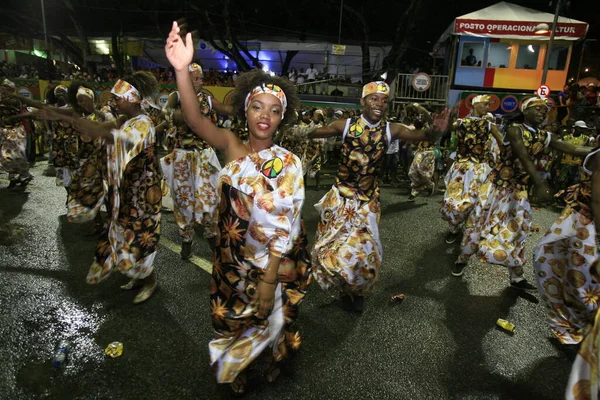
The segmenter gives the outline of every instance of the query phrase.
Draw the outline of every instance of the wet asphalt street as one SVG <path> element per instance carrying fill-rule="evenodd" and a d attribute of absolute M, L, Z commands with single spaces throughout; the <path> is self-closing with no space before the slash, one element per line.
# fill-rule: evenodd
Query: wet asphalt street
<path fill-rule="evenodd" d="M 437 213 L 442 193 L 410 203 L 406 201 L 408 188 L 383 187 L 380 232 L 384 249 L 384 264 L 377 289 L 367 300 L 363 315 L 343 311 L 334 293 L 325 293 L 312 284 L 298 320 L 303 332 L 303 347 L 274 384 L 266 384 L 256 368 L 252 369 L 247 399 L 562 399 L 575 351 L 556 344 L 546 323 L 544 309 L 535 296 L 519 294 L 508 288 L 507 272 L 504 268 L 481 264 L 473 259 L 462 278 L 451 277 L 450 268 L 456 256 L 456 247 L 444 244 L 445 225 Z M 36 178 L 25 192 L 8 192 L 7 174 L 0 175 L 0 399 L 214 399 L 224 394 L 216 385 L 209 364 L 207 345 L 211 332 L 209 300 L 210 256 L 208 247 L 200 236 L 194 244 L 194 261 L 181 261 L 178 252 L 179 239 L 172 214 L 163 214 L 161 246 L 156 261 L 160 287 L 152 298 L 141 306 L 132 304 L 134 294 L 118 288 L 127 280 L 117 272 L 101 285 L 89 286 L 84 281 L 93 256 L 95 237 L 85 236 L 90 226 L 70 224 L 65 219 L 65 190 L 54 185 L 54 179 L 41 175 L 46 162 L 39 162 L 33 170 Z M 326 192 L 308 187 L 304 214 L 311 241 L 316 229 L 317 215 L 312 206 Z M 528 252 L 558 215 L 553 210 L 535 210 L 534 224 L 542 227 L 528 238 Z M 63 338 L 72 342 L 66 365 L 56 371 L 51 365 L 54 346 Z M 104 355 L 104 348 L 114 340 L 124 343 L 124 355 L 113 360 Z M 513 336 L 495 326 L 497 318 L 505 318 L 517 325 Z M 390 302 L 391 294 L 406 293 L 406 300 L 401 304 Z M 531 264 L 526 267 L 526 278 L 533 280 Z"/>

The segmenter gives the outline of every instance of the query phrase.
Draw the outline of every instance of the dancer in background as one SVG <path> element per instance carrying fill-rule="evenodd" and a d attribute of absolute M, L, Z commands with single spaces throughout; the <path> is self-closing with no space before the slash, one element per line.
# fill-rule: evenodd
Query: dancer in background
<path fill-rule="evenodd" d="M 15 84 L 8 79 L 4 79 L 1 84 L 0 101 L 0 167 L 8 173 L 9 177 L 9 182 L 8 189 L 13 189 L 18 185 L 25 188 L 33 178 L 29 171 L 29 165 L 26 154 L 26 142 L 27 144 L 25 129 L 21 121 L 26 115 L 20 113 L 22 107 L 21 103 L 18 99 L 13 97 L 16 90 Z"/>
<path fill-rule="evenodd" d="M 435 141 L 427 140 L 418 142 L 416 151 L 408 173 L 411 183 L 411 191 L 408 200 L 413 202 L 421 191 L 428 190 L 430 195 L 434 194 L 435 190 L 435 184 L 433 179 L 435 170 Z M 413 125 L 419 129 L 426 124 L 430 124 L 432 121 L 429 113 L 424 107 L 417 103 L 407 105 L 407 108 L 416 119 Z"/>
<path fill-rule="evenodd" d="M 448 121 L 448 110 L 433 118 L 426 116 L 434 125 L 424 130 L 401 124 L 390 124 L 385 116 L 389 100 L 390 88 L 384 81 L 369 82 L 363 88 L 361 102 L 362 112 L 359 116 L 336 121 L 326 127 L 319 128 L 308 134 L 308 138 L 342 136 L 341 164 L 337 172 L 335 184 L 315 207 L 321 213 L 312 254 L 314 277 L 323 289 L 335 288 L 340 294 L 343 307 L 348 310 L 362 312 L 364 307 L 364 296 L 371 292 L 379 276 L 383 253 L 378 228 L 380 215 L 378 182 L 383 158 L 390 143 L 396 139 L 414 141 L 434 140 L 436 134 L 445 131 Z"/>
<path fill-rule="evenodd" d="M 452 270 L 452 275 L 461 276 L 470 256 L 476 252 L 482 261 L 507 267 L 509 274 L 510 287 L 526 291 L 535 291 L 536 287 L 529 283 L 524 277 L 523 265 L 525 264 L 525 240 L 530 230 L 531 222 L 531 208 L 528 197 L 528 189 L 533 183 L 536 188 L 536 197 L 540 202 L 550 201 L 552 197 L 547 183 L 537 171 L 536 165 L 543 156 L 545 147 L 550 146 L 563 152 L 583 156 L 588 154 L 589 150 L 576 147 L 560 140 L 540 127 L 545 119 L 548 110 L 546 101 L 535 96 L 524 101 L 521 106 L 523 122 L 513 124 L 508 127 L 500 158 L 489 175 L 487 181 L 480 187 L 475 206 L 468 218 L 461 246 L 461 252 Z"/>
<path fill-rule="evenodd" d="M 567 205 L 558 219 L 538 243 L 534 251 L 534 270 L 539 293 L 546 305 L 551 329 L 562 344 L 576 344 L 582 341 L 594 319 L 600 299 L 600 277 L 598 267 L 599 258 L 597 244 L 599 238 L 600 212 L 600 149 L 596 149 L 587 156 L 582 164 L 582 168 L 585 174 L 581 182 L 566 189 L 565 194 L 557 194 L 565 199 Z"/>
<path fill-rule="evenodd" d="M 134 303 L 140 303 L 149 299 L 156 289 L 157 281 L 154 263 L 160 236 L 161 203 L 162 197 L 161 185 L 162 175 L 155 151 L 154 127 L 150 118 L 143 111 L 141 105 L 143 98 L 155 92 L 158 83 L 152 74 L 144 72 L 137 72 L 118 81 L 111 90 L 116 108 L 121 115 L 116 121 L 101 123 L 62 114 L 50 108 L 46 108 L 39 113 L 45 118 L 57 120 L 74 127 L 75 131 L 93 138 L 103 138 L 109 146 L 108 155 L 108 179 L 112 198 L 110 203 L 112 207 L 108 232 L 102 235 L 96 247 L 96 258 L 89 271 L 87 278 L 87 283 L 96 284 L 106 279 L 116 267 L 132 280 L 123 289 L 141 288 L 134 299 Z"/>
<path fill-rule="evenodd" d="M 308 178 L 315 178 L 315 185 L 314 189 L 317 190 L 320 188 L 320 171 L 324 162 L 325 152 L 325 146 L 328 139 L 320 138 L 310 139 L 306 145 L 303 157 L 305 160 L 302 166 L 306 165 L 305 176 L 305 184 L 308 188 Z M 312 120 L 309 125 L 318 128 L 324 126 L 324 113 L 320 108 L 314 111 Z"/>
<path fill-rule="evenodd" d="M 461 233 L 461 226 L 466 221 L 476 202 L 480 187 L 486 180 L 491 169 L 489 165 L 494 163 L 491 157 L 493 148 L 503 141 L 502 136 L 496 126 L 484 118 L 489 108 L 490 98 L 487 94 L 474 97 L 472 102 L 473 108 L 471 115 L 456 122 L 456 154 L 455 161 L 448 172 L 445 180 L 446 184 L 446 190 L 440 211 L 442 218 L 448 222 L 449 230 L 445 239 L 446 243 L 450 244 L 454 243 Z"/>
<path fill-rule="evenodd" d="M 105 160 L 101 157 L 105 154 L 103 150 L 104 144 L 102 139 L 88 137 L 84 132 L 80 132 L 80 141 L 78 159 L 80 164 L 78 169 L 74 170 L 71 176 L 71 181 L 67 189 L 68 194 L 67 205 L 67 217 L 70 222 L 84 222 L 99 217 L 99 210 L 104 201 L 104 190 L 102 170 L 102 165 Z M 101 115 L 95 112 L 95 95 L 93 90 L 78 82 L 73 82 L 68 91 L 71 104 L 75 106 L 73 110 L 74 117 L 78 116 L 93 121 L 100 121 Z M 97 229 L 102 227 L 101 218 L 91 233 L 100 233 Z"/>
<path fill-rule="evenodd" d="M 195 234 L 194 228 L 199 225 L 204 226 L 204 235 L 213 249 L 216 233 L 218 216 L 216 210 L 218 199 L 217 187 L 218 181 L 218 174 L 221 168 L 215 152 L 211 146 L 200 137 L 196 135 L 186 123 L 181 108 L 179 91 L 171 92 L 163 111 L 171 126 L 169 135 L 173 145 L 173 151 L 161 159 L 161 166 L 172 195 L 174 207 L 174 215 L 182 240 L 181 259 L 188 259 L 192 252 L 192 245 Z M 188 69 L 199 106 L 197 110 L 214 123 L 216 116 L 211 97 L 207 96 L 202 92 L 203 74 L 201 67 L 195 63 L 189 65 Z"/>

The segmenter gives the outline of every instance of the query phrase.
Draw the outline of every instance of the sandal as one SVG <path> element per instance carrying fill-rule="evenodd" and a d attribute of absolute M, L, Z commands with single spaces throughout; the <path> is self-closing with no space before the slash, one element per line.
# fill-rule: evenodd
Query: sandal
<path fill-rule="evenodd" d="M 139 304 L 144 302 L 148 300 L 152 296 L 155 291 L 157 287 L 157 280 L 155 275 L 153 282 L 149 283 L 145 283 L 143 287 L 135 297 L 133 301 L 134 304 Z M 141 283 L 145 280 L 140 280 Z M 155 274 L 155 272 L 152 273 Z M 149 278 L 144 278 L 147 279 Z"/>
<path fill-rule="evenodd" d="M 246 389 L 247 379 L 247 375 L 245 370 L 243 371 L 242 371 L 237 375 L 235 379 L 230 385 L 231 394 L 234 396 L 240 396 L 244 394 Z"/>
<path fill-rule="evenodd" d="M 142 282 L 140 279 L 132 278 L 127 284 L 123 285 L 120 286 L 121 289 L 126 290 L 131 290 L 139 288 L 144 285 L 142 283 Z"/>
<path fill-rule="evenodd" d="M 33 180 L 33 176 L 31 176 L 29 177 L 24 179 L 19 182 L 19 185 L 22 187 L 27 187 L 28 184 Z"/>
<path fill-rule="evenodd" d="M 277 379 L 281 371 L 278 364 L 274 359 L 274 357 L 270 356 L 265 358 L 264 377 L 268 383 L 274 383 Z"/>

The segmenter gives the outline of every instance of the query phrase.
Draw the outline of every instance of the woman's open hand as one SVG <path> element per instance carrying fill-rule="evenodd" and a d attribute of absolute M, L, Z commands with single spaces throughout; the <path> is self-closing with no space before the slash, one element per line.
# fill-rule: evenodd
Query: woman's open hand
<path fill-rule="evenodd" d="M 191 33 L 187 33 L 185 36 L 185 43 L 180 34 L 180 28 L 177 22 L 175 20 L 166 42 L 165 50 L 167 58 L 176 71 L 182 71 L 187 69 L 193 58 L 194 54 L 194 47 Z"/>

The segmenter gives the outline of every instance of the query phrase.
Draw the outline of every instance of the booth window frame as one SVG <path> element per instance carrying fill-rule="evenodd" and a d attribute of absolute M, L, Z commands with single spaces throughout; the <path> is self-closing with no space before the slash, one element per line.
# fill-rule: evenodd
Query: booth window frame
<path fill-rule="evenodd" d="M 484 62 L 485 56 L 485 42 L 481 41 L 462 41 L 459 56 L 459 66 L 462 68 L 485 68 Z M 465 52 L 465 48 L 468 44 L 471 47 L 481 47 L 481 51 L 482 55 L 478 62 L 481 62 L 481 65 L 463 65 L 462 62 L 466 57 L 466 55 L 463 59 L 463 55 Z M 468 49 L 467 52 L 468 54 Z"/>

